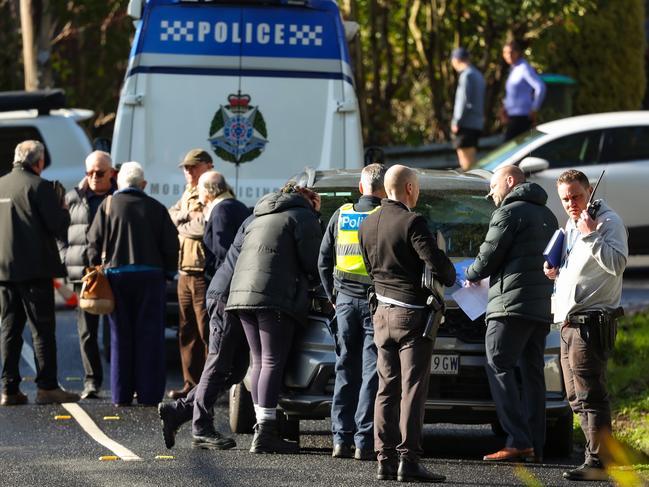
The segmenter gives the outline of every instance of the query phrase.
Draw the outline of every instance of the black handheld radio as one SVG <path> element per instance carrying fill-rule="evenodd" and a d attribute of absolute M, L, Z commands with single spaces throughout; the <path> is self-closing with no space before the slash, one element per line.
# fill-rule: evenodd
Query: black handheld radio
<path fill-rule="evenodd" d="M 604 175 L 605 170 L 603 170 L 596 183 L 588 201 L 586 210 L 591 218 L 594 220 L 596 217 L 601 205 L 601 201 L 594 201 L 594 197 L 598 187 Z"/>

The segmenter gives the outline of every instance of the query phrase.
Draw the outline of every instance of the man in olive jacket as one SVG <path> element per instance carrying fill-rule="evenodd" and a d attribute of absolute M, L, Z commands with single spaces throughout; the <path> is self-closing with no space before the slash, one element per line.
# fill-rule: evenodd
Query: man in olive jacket
<path fill-rule="evenodd" d="M 36 403 L 42 404 L 78 401 L 79 396 L 60 389 L 57 380 L 57 368 L 54 301 L 52 278 L 65 276 L 65 269 L 58 254 L 56 238 L 64 239 L 70 220 L 70 216 L 63 202 L 62 187 L 39 177 L 45 166 L 43 145 L 37 141 L 28 140 L 20 143 L 16 148 L 12 172 L 0 178 L 0 283 L 0 315 L 1 329 L 0 340 L 3 384 L 0 405 L 18 405 L 27 403 L 27 397 L 19 389 L 20 380 L 19 363 L 23 343 L 22 332 L 28 319 L 33 338 L 37 372 L 36 380 L 37 388 Z"/>
<path fill-rule="evenodd" d="M 543 250 L 558 226 L 557 219 L 546 206 L 547 194 L 538 184 L 525 182 L 524 173 L 516 166 L 506 166 L 496 171 L 492 177 L 488 197 L 493 200 L 497 208 L 492 215 L 488 232 L 474 263 L 467 269 L 466 278 L 471 283 L 490 277 L 489 300 L 486 313 L 487 329 L 485 340 L 487 360 L 486 370 L 500 423 L 508 436 L 505 448 L 483 458 L 487 461 L 540 460 L 545 440 L 545 401 L 544 358 L 545 340 L 551 321 L 550 299 L 553 285 L 543 280 Z M 521 401 L 515 369 L 519 363 L 524 397 Z"/>

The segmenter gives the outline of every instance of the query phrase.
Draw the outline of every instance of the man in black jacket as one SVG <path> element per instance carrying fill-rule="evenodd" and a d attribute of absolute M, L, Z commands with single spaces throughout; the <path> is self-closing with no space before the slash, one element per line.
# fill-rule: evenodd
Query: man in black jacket
<path fill-rule="evenodd" d="M 362 253 L 366 268 L 373 281 L 379 305 L 373 315 L 375 340 L 378 351 L 377 367 L 379 382 L 375 405 L 374 427 L 375 447 L 378 453 L 377 479 L 410 482 L 441 482 L 446 478 L 428 471 L 418 462 L 422 453 L 421 440 L 433 345 L 432 341 L 423 335 L 428 314 L 426 303 L 429 292 L 420 285 L 425 264 L 431 267 L 445 286 L 452 286 L 455 280 L 455 269 L 448 257 L 437 246 L 424 218 L 411 210 L 415 207 L 419 196 L 419 181 L 414 171 L 404 166 L 391 166 L 385 176 L 385 188 L 388 198 L 383 200 L 380 210 L 367 217 L 360 227 L 359 236 Z"/>
<path fill-rule="evenodd" d="M 178 233 L 165 207 L 143 192 L 146 183 L 141 166 L 136 162 L 127 162 L 122 164 L 117 180 L 119 190 L 110 198 L 106 198 L 98 210 L 88 233 L 88 257 L 91 265 L 101 264 L 104 244 L 106 251 L 106 271 L 115 299 L 115 309 L 109 316 L 111 331 L 111 386 L 112 402 L 117 405 L 130 405 L 136 392 L 139 404 L 157 405 L 163 397 L 165 381 L 164 338 L 165 277 L 172 278 L 177 269 Z"/>
<path fill-rule="evenodd" d="M 70 212 L 70 224 L 67 234 L 67 242 L 62 251 L 69 279 L 73 284 L 75 292 L 79 295 L 82 285 L 81 280 L 89 263 L 87 255 L 88 246 L 86 235 L 99 206 L 107 196 L 113 193 L 116 188 L 110 155 L 102 151 L 93 151 L 85 160 L 85 175 L 79 185 L 66 194 L 65 200 Z M 97 398 L 103 379 L 103 373 L 98 341 L 99 316 L 88 313 L 79 308 L 77 325 L 81 356 L 85 374 L 82 398 Z"/>
<path fill-rule="evenodd" d="M 510 165 L 497 170 L 492 177 L 488 197 L 492 198 L 497 208 L 492 215 L 488 232 L 474 263 L 466 271 L 467 281 L 476 283 L 489 276 L 489 300 L 486 313 L 487 327 L 485 342 L 487 361 L 486 371 L 499 420 L 508 437 L 505 448 L 483 458 L 487 461 L 541 460 L 545 438 L 545 401 L 544 358 L 545 340 L 551 322 L 550 299 L 552 292 L 552 282 L 546 279 L 543 270 L 543 250 L 558 226 L 557 219 L 546 206 L 547 194 L 538 184 L 525 182 L 525 176 L 517 166 Z M 524 400 L 521 400 L 516 373 L 517 364 L 521 373 Z"/>
<path fill-rule="evenodd" d="M 65 269 L 62 264 L 57 249 L 56 239 L 64 239 L 70 217 L 64 203 L 60 185 L 58 195 L 53 184 L 39 177 L 45 166 L 43 145 L 37 141 L 27 140 L 16 146 L 13 171 L 0 179 L 0 285 L 0 317 L 1 329 L 0 340 L 3 384 L 0 405 L 17 405 L 27 403 L 27 396 L 20 392 L 19 362 L 23 343 L 22 334 L 26 319 L 29 323 L 32 333 L 37 371 L 36 381 L 37 387 L 36 403 L 41 404 L 79 401 L 79 396 L 60 389 L 57 380 L 57 368 L 54 301 L 52 285 L 52 278 L 65 276 Z"/>
<path fill-rule="evenodd" d="M 377 386 L 376 361 L 377 356 L 372 319 L 367 300 L 367 293 L 371 280 L 364 266 L 358 241 L 358 230 L 363 220 L 380 206 L 385 193 L 383 182 L 386 168 L 380 164 L 371 164 L 363 168 L 359 184 L 361 196 L 356 204 L 348 203 L 339 208 L 331 217 L 321 244 L 318 264 L 320 276 L 325 292 L 336 309 L 336 318 L 331 325 L 336 345 L 336 377 L 331 411 L 333 442 L 332 456 L 336 458 L 354 458 L 358 460 L 371 460 L 376 458 L 373 442 L 373 412 Z"/>

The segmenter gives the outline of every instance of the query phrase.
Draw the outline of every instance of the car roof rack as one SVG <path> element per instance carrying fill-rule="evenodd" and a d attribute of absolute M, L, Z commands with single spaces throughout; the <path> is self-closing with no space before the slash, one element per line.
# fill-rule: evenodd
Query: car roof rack
<path fill-rule="evenodd" d="M 52 110 L 66 107 L 65 92 L 61 89 L 49 89 L 51 90 L 25 91 L 12 91 L 0 92 L 0 112 L 8 111 L 37 109 L 40 115 L 47 115 Z"/>

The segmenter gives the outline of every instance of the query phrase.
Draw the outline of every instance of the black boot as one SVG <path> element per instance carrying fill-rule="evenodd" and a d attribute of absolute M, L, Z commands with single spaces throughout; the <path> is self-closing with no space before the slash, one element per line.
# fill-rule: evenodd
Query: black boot
<path fill-rule="evenodd" d="M 250 450 L 251 453 L 267 453 L 290 454 L 295 454 L 299 452 L 299 447 L 297 443 L 285 440 L 279 437 L 276 420 L 270 420 L 257 423 L 254 427 L 254 435 Z"/>

